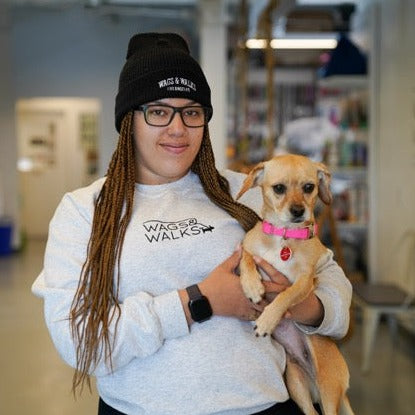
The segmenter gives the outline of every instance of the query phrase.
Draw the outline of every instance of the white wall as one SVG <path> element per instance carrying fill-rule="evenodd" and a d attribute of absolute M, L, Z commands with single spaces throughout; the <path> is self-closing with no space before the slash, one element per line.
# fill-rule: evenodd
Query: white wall
<path fill-rule="evenodd" d="M 411 0 L 383 0 L 378 2 L 379 32 L 377 43 L 377 54 L 375 62 L 379 88 L 378 93 L 376 123 L 375 149 L 372 159 L 376 172 L 375 182 L 376 204 L 371 208 L 376 209 L 375 222 L 376 235 L 371 242 L 375 257 L 375 263 L 371 270 L 373 279 L 402 281 L 400 263 L 391 269 L 390 265 L 395 255 L 393 248 L 403 233 L 410 228 L 415 229 L 414 209 L 415 205 L 415 45 L 415 3 Z"/>
<path fill-rule="evenodd" d="M 369 54 L 370 96 L 370 152 L 369 156 L 370 200 L 369 259 L 369 276 L 372 281 L 394 281 L 411 290 L 403 274 L 404 260 L 408 256 L 405 245 L 396 246 L 406 230 L 415 228 L 415 220 L 412 215 L 415 204 L 415 72 L 415 2 L 411 0 L 362 0 L 359 4 L 359 13 L 355 16 L 353 38 Z"/>

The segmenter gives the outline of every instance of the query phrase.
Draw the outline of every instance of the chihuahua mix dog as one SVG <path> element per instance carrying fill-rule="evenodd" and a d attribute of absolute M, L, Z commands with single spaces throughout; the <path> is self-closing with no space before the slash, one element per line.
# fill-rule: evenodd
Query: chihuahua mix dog
<path fill-rule="evenodd" d="M 265 293 L 261 275 L 257 269 L 253 257 L 254 255 L 262 257 L 287 277 L 292 285 L 276 296 L 266 307 L 255 323 L 256 336 L 272 335 L 285 349 L 287 354 L 287 364 L 285 372 L 286 385 L 290 395 L 306 415 L 318 415 L 312 403 L 319 403 L 324 415 L 353 415 L 346 393 L 349 382 L 349 374 L 347 364 L 334 342 L 325 336 L 303 334 L 292 321 L 283 318 L 289 308 L 303 301 L 314 289 L 316 264 L 327 251 L 316 235 L 316 227 L 314 219 L 314 209 L 318 196 L 326 204 L 331 204 L 332 197 L 329 187 L 331 174 L 323 164 L 314 162 L 304 156 L 288 154 L 275 157 L 254 167 L 245 180 L 237 197 L 237 200 L 249 189 L 255 186 L 261 186 L 263 198 L 262 222 L 258 222 L 246 235 L 243 242 L 243 248 L 240 266 L 241 282 L 245 295 L 256 304 L 263 299 Z"/>

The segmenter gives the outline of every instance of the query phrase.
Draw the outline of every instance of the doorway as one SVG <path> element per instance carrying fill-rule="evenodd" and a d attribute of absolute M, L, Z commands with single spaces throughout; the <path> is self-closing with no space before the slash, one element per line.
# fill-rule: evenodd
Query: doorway
<path fill-rule="evenodd" d="M 20 213 L 21 232 L 28 238 L 46 239 L 49 223 L 58 204 L 65 193 L 90 183 L 97 177 L 98 153 L 98 124 L 100 109 L 100 103 L 97 99 L 73 98 L 34 98 L 19 100 L 16 105 L 17 121 L 18 155 Z"/>

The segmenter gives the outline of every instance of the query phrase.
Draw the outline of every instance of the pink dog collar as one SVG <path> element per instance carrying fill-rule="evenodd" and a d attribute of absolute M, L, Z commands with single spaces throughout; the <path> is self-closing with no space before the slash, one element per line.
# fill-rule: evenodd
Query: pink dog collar
<path fill-rule="evenodd" d="M 309 239 L 314 237 L 317 233 L 317 224 L 310 224 L 309 226 L 302 228 L 279 228 L 266 221 L 263 221 L 262 228 L 263 232 L 267 234 L 281 236 L 285 239 L 291 238 L 296 239 Z"/>

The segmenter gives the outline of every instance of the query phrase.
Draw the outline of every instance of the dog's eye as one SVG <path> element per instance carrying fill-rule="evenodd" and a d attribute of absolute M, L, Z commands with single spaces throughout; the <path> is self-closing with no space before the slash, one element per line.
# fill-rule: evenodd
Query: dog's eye
<path fill-rule="evenodd" d="M 276 194 L 284 194 L 286 190 L 286 186 L 282 184 L 277 184 L 273 186 L 273 189 Z"/>
<path fill-rule="evenodd" d="M 303 188 L 304 193 L 312 193 L 315 187 L 315 185 L 311 183 L 308 183 L 304 185 Z"/>

